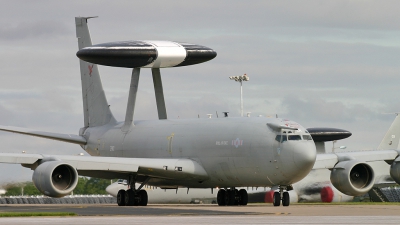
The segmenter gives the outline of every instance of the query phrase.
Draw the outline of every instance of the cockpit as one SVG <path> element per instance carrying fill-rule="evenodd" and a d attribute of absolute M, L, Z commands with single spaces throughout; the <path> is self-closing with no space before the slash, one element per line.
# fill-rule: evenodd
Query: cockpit
<path fill-rule="evenodd" d="M 308 141 L 312 141 L 312 137 L 311 136 L 308 132 L 309 131 L 305 131 L 305 134 L 302 134 L 298 132 L 294 133 L 293 131 L 282 131 L 282 133 L 277 135 L 276 136 L 275 140 L 281 143 L 285 142 L 286 141 L 299 141 L 303 140 Z"/>

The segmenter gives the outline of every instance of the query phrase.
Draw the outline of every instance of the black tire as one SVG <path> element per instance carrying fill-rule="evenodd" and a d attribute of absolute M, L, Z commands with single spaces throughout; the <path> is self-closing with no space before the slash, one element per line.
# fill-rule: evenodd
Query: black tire
<path fill-rule="evenodd" d="M 226 204 L 225 199 L 226 191 L 224 189 L 220 189 L 217 194 L 217 202 L 219 206 L 225 206 Z"/>
<path fill-rule="evenodd" d="M 227 193 L 226 197 L 227 205 L 235 205 L 235 190 L 228 190 Z"/>
<path fill-rule="evenodd" d="M 148 201 L 148 197 L 147 192 L 146 190 L 141 190 L 138 192 L 139 198 L 140 196 L 139 206 L 147 206 Z"/>
<path fill-rule="evenodd" d="M 276 206 L 280 206 L 281 201 L 280 194 L 279 192 L 275 192 L 273 198 L 273 205 Z"/>
<path fill-rule="evenodd" d="M 290 202 L 290 196 L 288 192 L 284 192 L 283 194 L 282 203 L 283 206 L 289 206 Z"/>
<path fill-rule="evenodd" d="M 234 205 L 240 205 L 240 197 L 239 190 L 235 189 L 234 192 L 234 199 L 235 197 Z"/>
<path fill-rule="evenodd" d="M 126 205 L 125 200 L 125 190 L 122 189 L 118 191 L 117 198 L 117 202 L 118 206 L 124 206 Z"/>
<path fill-rule="evenodd" d="M 134 191 L 131 189 L 130 189 L 126 191 L 125 194 L 125 205 L 128 206 L 133 206 L 134 204 L 135 199 L 134 195 Z"/>
<path fill-rule="evenodd" d="M 239 192 L 240 199 L 239 201 L 239 205 L 247 205 L 248 201 L 248 195 L 246 190 L 244 189 L 240 189 Z"/>

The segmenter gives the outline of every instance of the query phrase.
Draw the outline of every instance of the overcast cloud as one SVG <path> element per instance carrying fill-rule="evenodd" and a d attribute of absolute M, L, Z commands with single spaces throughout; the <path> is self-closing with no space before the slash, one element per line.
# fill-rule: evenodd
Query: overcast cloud
<path fill-rule="evenodd" d="M 1 1 L 0 14 L 0 124 L 33 128 L 63 133 L 77 133 L 83 122 L 78 59 L 75 55 L 77 50 L 74 16 L 100 16 L 88 21 L 93 43 L 127 40 L 169 40 L 193 43 L 207 46 L 217 51 L 218 55 L 214 60 L 196 66 L 162 69 L 162 75 L 168 114 L 169 118 L 188 118 L 205 117 L 209 113 L 229 111 L 231 116 L 239 116 L 239 84 L 229 80 L 228 76 L 248 74 L 251 81 L 244 83 L 244 112 L 252 112 L 252 116 L 272 116 L 277 115 L 294 120 L 306 127 L 334 127 L 350 130 L 353 136 L 336 144 L 348 146 L 348 150 L 376 149 L 395 116 L 381 113 L 400 111 L 399 91 L 400 51 L 400 1 L 347 1 L 184 1 L 53 1 L 43 0 L 39 1 Z M 79 146 L 38 138 L 0 132 L 0 140 L 3 152 L 41 152 L 55 154 L 78 154 L 83 151 Z M 131 70 L 99 66 L 105 90 L 113 111 L 119 120 L 124 119 Z M 156 108 L 150 70 L 142 69 L 135 119 L 157 119 Z M 29 180 L 32 172 L 20 166 L 0 165 L 0 170 L 10 172 L 0 174 L 0 184 L 8 181 Z"/>

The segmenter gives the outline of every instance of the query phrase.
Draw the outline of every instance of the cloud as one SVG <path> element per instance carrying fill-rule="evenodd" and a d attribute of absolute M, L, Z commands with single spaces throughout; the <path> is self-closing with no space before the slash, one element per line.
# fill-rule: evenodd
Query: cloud
<path fill-rule="evenodd" d="M 60 36 L 69 33 L 69 27 L 63 23 L 58 21 L 49 21 L 32 21 L 8 23 L 4 22 L 0 23 L 0 39 L 15 40 L 21 40 L 31 38 L 47 38 Z"/>
<path fill-rule="evenodd" d="M 282 102 L 282 106 L 286 108 L 286 112 L 297 118 L 297 120 L 310 121 L 319 121 L 323 123 L 332 123 L 336 122 L 345 123 L 353 123 L 358 120 L 363 119 L 361 120 L 376 118 L 377 114 L 370 109 L 364 106 L 359 104 L 347 105 L 342 102 L 336 101 L 327 101 L 319 98 L 303 99 L 299 97 L 295 96 L 285 96 Z"/>

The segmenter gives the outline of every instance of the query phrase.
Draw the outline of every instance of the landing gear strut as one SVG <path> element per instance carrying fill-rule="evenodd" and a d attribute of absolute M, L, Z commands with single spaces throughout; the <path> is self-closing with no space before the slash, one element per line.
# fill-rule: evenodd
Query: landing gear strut
<path fill-rule="evenodd" d="M 217 202 L 219 206 L 234 205 L 247 205 L 248 201 L 248 197 L 247 192 L 245 189 L 242 189 L 238 190 L 234 188 L 229 188 L 231 189 L 221 189 L 218 191 L 217 198 Z"/>
<path fill-rule="evenodd" d="M 146 206 L 148 202 L 148 196 L 146 190 L 141 190 L 142 187 L 148 182 L 149 178 L 146 179 L 137 190 L 135 187 L 135 183 L 136 183 L 132 176 L 130 176 L 128 180 L 128 181 L 130 188 L 126 191 L 122 189 L 118 192 L 117 196 L 117 200 L 118 206 Z"/>
<path fill-rule="evenodd" d="M 274 192 L 273 199 L 273 205 L 276 206 L 280 206 L 281 200 L 283 206 L 289 206 L 290 204 L 290 197 L 288 192 L 286 191 L 291 190 L 292 190 L 292 187 L 290 186 L 280 186 L 279 188 L 279 192 Z"/>

